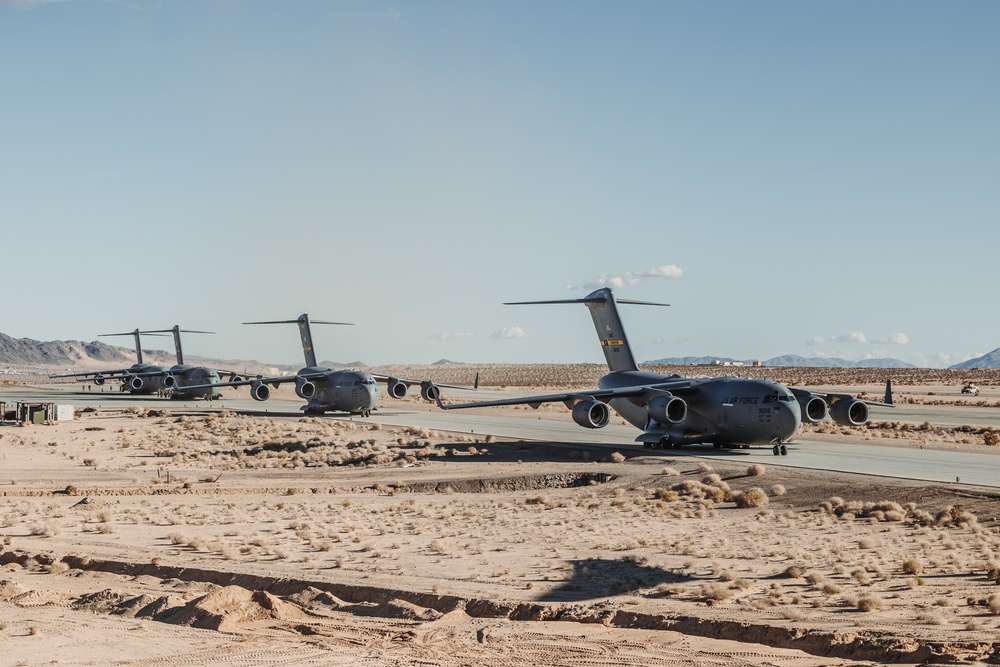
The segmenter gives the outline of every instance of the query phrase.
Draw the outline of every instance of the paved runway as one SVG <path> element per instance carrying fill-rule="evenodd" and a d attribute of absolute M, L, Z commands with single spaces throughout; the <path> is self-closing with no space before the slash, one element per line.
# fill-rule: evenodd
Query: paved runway
<path fill-rule="evenodd" d="M 969 453 L 811 441 L 789 443 L 789 455 L 776 458 L 768 447 L 743 450 L 715 450 L 710 447 L 693 447 L 682 450 L 682 454 L 712 457 L 728 457 L 777 465 L 877 475 L 938 482 L 1000 487 L 1000 453 Z M 595 444 L 621 448 L 640 447 L 633 441 L 639 431 L 629 426 L 612 425 L 598 430 L 583 429 L 572 422 L 533 417 L 530 412 L 512 410 L 481 415 L 479 411 L 442 411 L 434 406 L 384 399 L 368 421 L 395 426 L 413 426 L 499 437 L 573 444 Z M 277 415 L 297 415 L 302 401 L 275 399 L 265 402 L 252 401 L 246 394 L 209 403 L 202 401 L 175 401 L 107 392 L 79 392 L 74 385 L 72 390 L 50 388 L 5 390 L 0 393 L 0 400 L 9 402 L 23 400 L 69 403 L 79 407 L 90 405 L 113 409 L 137 405 L 152 407 L 162 406 L 175 411 L 186 409 L 222 409 L 264 411 Z M 946 406 L 929 406 L 925 408 L 909 405 L 893 409 L 872 408 L 872 420 L 917 423 L 928 421 L 943 425 L 970 424 L 980 426 L 1000 425 L 1000 410 L 989 408 L 966 408 Z M 663 456 L 677 457 L 678 451 L 665 450 Z M 641 450 L 656 456 L 660 450 Z"/>

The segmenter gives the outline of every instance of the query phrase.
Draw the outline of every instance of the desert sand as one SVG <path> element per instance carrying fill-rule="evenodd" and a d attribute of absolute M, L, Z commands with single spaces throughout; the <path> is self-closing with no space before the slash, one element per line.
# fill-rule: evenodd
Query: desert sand
<path fill-rule="evenodd" d="M 0 426 L 0 642 L 9 665 L 340 665 L 604 664 L 823 665 L 996 660 L 1000 625 L 1000 535 L 996 491 L 797 469 L 687 453 L 652 453 L 636 447 L 563 446 L 382 426 L 373 420 L 247 416 L 215 407 L 184 411 L 165 407 L 83 412 L 78 420 L 45 426 Z M 942 446 L 990 449 L 978 435 L 963 443 L 960 431 L 879 427 L 868 432 L 825 433 L 821 436 L 913 446 L 936 437 Z M 948 394 L 949 386 L 910 388 L 912 397 Z M 851 387 L 878 395 L 877 381 Z M 565 411 L 541 409 L 545 418 L 565 419 Z"/>

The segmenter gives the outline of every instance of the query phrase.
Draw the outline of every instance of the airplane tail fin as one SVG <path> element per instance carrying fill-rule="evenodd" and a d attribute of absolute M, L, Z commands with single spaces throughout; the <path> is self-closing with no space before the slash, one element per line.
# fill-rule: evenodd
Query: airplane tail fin
<path fill-rule="evenodd" d="M 610 372 L 633 371 L 638 369 L 617 310 L 617 303 L 628 304 L 666 306 L 670 304 L 628 300 L 616 300 L 611 289 L 606 287 L 597 290 L 581 299 L 555 300 L 524 302 L 512 302 L 504 305 L 551 304 L 580 303 L 588 305 Z"/>
<path fill-rule="evenodd" d="M 140 331 L 139 334 L 172 334 L 174 339 L 176 360 L 178 365 L 184 365 L 182 346 L 181 345 L 180 333 L 190 333 L 213 334 L 216 332 L 189 330 L 180 330 L 179 325 L 175 325 L 171 329 L 157 330 Z"/>
<path fill-rule="evenodd" d="M 887 378 L 886 385 L 884 400 L 885 404 L 893 405 L 892 387 L 892 383 L 891 378 Z"/>
<path fill-rule="evenodd" d="M 318 365 L 313 346 L 309 317 L 307 313 L 304 313 L 294 320 L 272 321 L 246 322 L 243 324 L 297 324 L 300 331 L 300 335 L 306 367 L 314 367 Z M 329 321 L 313 320 L 312 324 L 349 325 L 353 325 L 350 323 L 334 322 Z"/>
<path fill-rule="evenodd" d="M 143 360 L 140 336 L 140 334 L 147 332 L 141 332 L 138 328 L 130 332 L 103 334 L 99 334 L 99 336 L 133 336 L 135 343 L 135 351 L 138 364 L 144 364 Z"/>

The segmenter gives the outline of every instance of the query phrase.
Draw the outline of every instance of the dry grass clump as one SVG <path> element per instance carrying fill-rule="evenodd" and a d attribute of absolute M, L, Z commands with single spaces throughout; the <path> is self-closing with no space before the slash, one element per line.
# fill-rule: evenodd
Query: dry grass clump
<path fill-rule="evenodd" d="M 663 468 L 660 475 L 667 476 L 679 476 L 681 473 L 674 468 L 668 466 Z"/>
<path fill-rule="evenodd" d="M 755 463 L 747 468 L 746 474 L 749 476 L 759 476 L 764 474 L 766 470 L 764 466 L 760 464 Z"/>
<path fill-rule="evenodd" d="M 771 486 L 769 490 L 769 494 L 773 496 L 782 496 L 786 494 L 787 490 L 785 486 L 779 483 Z"/>
<path fill-rule="evenodd" d="M 909 558 L 902 563 L 902 571 L 907 574 L 914 575 L 920 575 L 923 571 L 923 566 L 921 562 L 914 558 Z"/>
<path fill-rule="evenodd" d="M 754 487 L 742 492 L 735 494 L 733 498 L 737 507 L 744 508 L 754 508 L 763 506 L 768 504 L 768 497 L 765 491 L 758 487 Z"/>
<path fill-rule="evenodd" d="M 884 608 L 884 602 L 879 598 L 873 595 L 867 594 L 859 597 L 854 605 L 858 611 L 865 612 L 869 612 L 881 610 Z"/>
<path fill-rule="evenodd" d="M 613 452 L 610 456 L 611 462 L 616 463 L 622 463 L 627 459 L 624 455 L 619 452 Z"/>

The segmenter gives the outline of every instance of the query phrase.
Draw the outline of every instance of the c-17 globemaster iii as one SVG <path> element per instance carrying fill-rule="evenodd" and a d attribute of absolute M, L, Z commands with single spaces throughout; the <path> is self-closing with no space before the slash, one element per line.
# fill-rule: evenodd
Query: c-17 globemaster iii
<path fill-rule="evenodd" d="M 526 404 L 536 408 L 545 402 L 564 402 L 576 423 L 587 428 L 601 428 L 609 424 L 611 408 L 643 433 L 635 439 L 649 448 L 678 448 L 692 444 L 713 444 L 716 448 L 771 444 L 775 455 L 788 453 L 786 444 L 803 421 L 814 423 L 830 418 L 841 425 L 861 425 L 869 419 L 869 405 L 892 407 L 891 383 L 887 382 L 885 400 L 881 402 L 859 399 L 849 395 L 825 393 L 790 387 L 768 380 L 733 377 L 695 378 L 640 371 L 634 359 L 617 310 L 617 303 L 664 306 L 669 304 L 624 300 L 616 301 L 610 288 L 601 288 L 581 299 L 522 302 L 507 305 L 580 303 L 589 308 L 610 372 L 599 379 L 597 390 L 571 391 L 547 395 L 448 405 L 438 400 L 439 407 L 447 410 L 480 407 Z"/>
<path fill-rule="evenodd" d="M 54 375 L 48 377 L 53 378 L 80 378 L 92 381 L 96 385 L 103 385 L 109 380 L 121 380 L 122 391 L 128 390 L 133 394 L 152 394 L 164 389 L 171 389 L 174 384 L 174 378 L 161 366 L 144 363 L 142 353 L 140 336 L 141 332 L 136 328 L 133 332 L 106 334 L 100 334 L 100 336 L 133 336 L 135 340 L 135 350 L 137 362 L 128 368 Z"/>
<path fill-rule="evenodd" d="M 293 375 L 236 380 L 205 385 L 189 386 L 189 390 L 202 389 L 209 387 L 238 386 L 249 385 L 251 397 L 258 401 L 265 401 L 270 397 L 271 387 L 275 388 L 284 383 L 295 383 L 295 394 L 308 402 L 301 409 L 308 415 L 318 415 L 327 412 L 344 412 L 368 417 L 377 404 L 379 397 L 378 381 L 386 382 L 387 393 L 394 398 L 404 398 L 410 384 L 419 384 L 423 400 L 433 401 L 440 396 L 440 387 L 464 389 L 469 388 L 453 385 L 439 384 L 426 380 L 415 380 L 382 375 L 356 370 L 335 370 L 319 366 L 313 348 L 311 329 L 308 314 L 304 313 L 294 320 L 249 322 L 243 324 L 298 324 L 306 366 Z M 314 320 L 311 324 L 350 325 L 346 323 Z"/>

